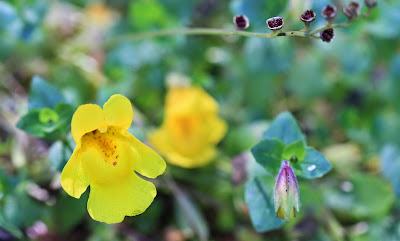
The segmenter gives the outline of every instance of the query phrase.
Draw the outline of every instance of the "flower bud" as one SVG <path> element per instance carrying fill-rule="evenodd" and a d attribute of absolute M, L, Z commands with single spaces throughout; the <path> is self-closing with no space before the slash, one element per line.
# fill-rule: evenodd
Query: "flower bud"
<path fill-rule="evenodd" d="M 344 14 L 350 19 L 357 17 L 359 15 L 361 8 L 360 3 L 358 2 L 353 1 L 348 4 L 348 5 L 343 8 Z"/>
<path fill-rule="evenodd" d="M 268 18 L 270 19 L 266 20 L 267 25 L 270 30 L 275 31 L 282 29 L 282 28 L 284 24 L 283 18 L 279 17 L 275 17 L 271 18 Z"/>
<path fill-rule="evenodd" d="M 312 22 L 316 19 L 316 13 L 312 10 L 307 10 L 301 15 L 300 19 L 302 19 L 300 20 L 307 24 L 308 22 L 308 24 Z"/>
<path fill-rule="evenodd" d="M 334 35 L 334 30 L 332 29 L 327 29 L 325 30 L 320 32 L 320 36 L 322 40 L 322 41 L 326 42 L 330 42 L 333 39 Z"/>
<path fill-rule="evenodd" d="M 295 174 L 290 166 L 288 161 L 283 161 L 278 175 L 276 181 L 274 192 L 274 201 L 276 216 L 285 220 L 285 221 L 289 221 L 296 216 L 296 212 L 299 212 L 300 205 L 299 194 L 299 188 L 297 180 Z"/>
<path fill-rule="evenodd" d="M 373 8 L 377 6 L 377 0 L 364 0 L 365 5 L 369 8 Z"/>
<path fill-rule="evenodd" d="M 337 8 L 334 6 L 328 5 L 324 7 L 322 11 L 322 15 L 325 19 L 330 20 L 334 19 L 336 17 L 337 13 Z"/>
<path fill-rule="evenodd" d="M 233 19 L 233 21 L 237 30 L 243 30 L 248 28 L 249 26 L 249 22 L 248 18 L 244 15 L 235 15 Z"/>

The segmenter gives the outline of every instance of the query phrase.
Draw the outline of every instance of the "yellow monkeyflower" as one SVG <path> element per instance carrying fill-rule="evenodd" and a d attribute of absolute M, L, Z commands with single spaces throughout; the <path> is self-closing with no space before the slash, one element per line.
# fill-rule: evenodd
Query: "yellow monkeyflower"
<path fill-rule="evenodd" d="M 156 195 L 156 190 L 154 185 L 138 176 L 135 171 L 146 177 L 154 178 L 163 173 L 166 167 L 165 161 L 150 148 L 143 144 L 127 131 L 133 121 L 133 111 L 130 100 L 121 95 L 114 95 L 104 104 L 103 109 L 99 105 L 89 104 L 80 106 L 73 115 L 71 126 L 72 135 L 76 143 L 76 147 L 70 159 L 64 168 L 61 175 L 61 184 L 66 193 L 78 199 L 90 184 L 90 194 L 87 206 L 90 216 L 95 220 L 108 223 L 119 223 L 127 216 L 132 216 L 140 214 L 148 208 Z"/>
<path fill-rule="evenodd" d="M 226 122 L 218 117 L 218 104 L 214 99 L 201 88 L 193 87 L 175 87 L 170 89 L 167 95 L 166 100 L 164 121 L 161 127 L 153 132 L 149 136 L 149 140 L 153 147 L 166 157 L 167 161 L 173 164 L 188 168 L 192 168 L 202 166 L 208 164 L 215 157 L 217 152 L 215 146 L 223 137 L 227 130 Z"/>

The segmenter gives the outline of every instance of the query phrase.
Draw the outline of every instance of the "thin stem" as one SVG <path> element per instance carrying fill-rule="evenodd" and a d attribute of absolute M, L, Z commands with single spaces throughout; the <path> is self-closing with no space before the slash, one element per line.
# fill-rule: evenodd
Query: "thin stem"
<path fill-rule="evenodd" d="M 151 38 L 168 36 L 179 35 L 209 35 L 232 36 L 241 36 L 252 37 L 269 38 L 274 37 L 273 33 L 268 34 L 268 33 L 253 32 L 249 32 L 233 30 L 229 30 L 209 28 L 184 28 L 180 29 L 170 29 L 158 30 L 146 32 L 136 33 L 124 35 L 114 38 L 107 42 L 107 46 L 112 46 L 120 42 L 125 41 L 136 41 Z"/>
<path fill-rule="evenodd" d="M 337 24 L 327 25 L 321 28 L 315 30 L 309 33 L 310 36 L 312 36 L 327 29 L 331 29 L 332 27 L 332 29 L 342 27 L 346 27 L 350 25 L 351 21 L 350 20 L 343 23 Z"/>
<path fill-rule="evenodd" d="M 203 35 L 226 36 L 241 36 L 248 37 L 269 38 L 273 38 L 283 36 L 293 36 L 304 37 L 314 39 L 320 39 L 320 37 L 314 35 L 327 29 L 333 28 L 346 27 L 350 25 L 355 19 L 354 19 L 338 24 L 332 24 L 329 21 L 326 26 L 314 30 L 308 33 L 307 30 L 309 29 L 306 27 L 299 31 L 275 32 L 270 33 L 254 32 L 249 32 L 243 31 L 222 29 L 208 28 L 193 28 L 171 29 L 156 30 L 152 31 L 135 33 L 123 35 L 116 37 L 111 39 L 106 42 L 106 47 L 110 48 L 111 47 L 116 45 L 121 42 L 128 41 L 137 41 L 151 38 L 171 36 L 178 35 Z M 369 10 L 360 17 L 364 18 L 367 17 L 371 11 Z"/>

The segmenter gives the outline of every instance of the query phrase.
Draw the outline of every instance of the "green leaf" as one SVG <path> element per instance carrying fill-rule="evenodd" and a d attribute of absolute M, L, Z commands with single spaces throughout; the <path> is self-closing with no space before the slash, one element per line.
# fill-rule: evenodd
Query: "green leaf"
<path fill-rule="evenodd" d="M 398 148 L 397 148 L 393 145 L 385 145 L 383 149 L 381 154 L 382 166 L 382 173 L 385 178 L 390 182 L 398 199 L 400 199 L 400 177 L 399 173 L 400 167 L 400 152 Z"/>
<path fill-rule="evenodd" d="M 177 189 L 175 193 L 176 197 L 177 205 L 176 204 L 177 210 L 177 216 L 179 224 L 184 228 L 189 229 L 195 233 L 198 238 L 202 241 L 209 240 L 209 231 L 206 220 L 195 203 L 191 199 L 186 193 L 182 191 Z"/>
<path fill-rule="evenodd" d="M 258 176 L 248 181 L 245 188 L 245 200 L 248 206 L 251 220 L 254 227 L 258 232 L 264 232 L 268 231 L 282 227 L 285 223 L 285 221 L 281 219 L 276 217 L 274 206 L 274 196 L 273 192 L 275 179 L 271 177 L 267 176 Z"/>
<path fill-rule="evenodd" d="M 64 145 L 62 141 L 58 141 L 51 145 L 49 149 L 48 155 L 48 159 L 50 163 L 50 166 L 52 170 L 61 172 L 72 154 L 71 150 L 66 146 Z"/>
<path fill-rule="evenodd" d="M 308 147 L 306 149 L 306 153 L 304 159 L 294 164 L 291 164 L 294 170 L 296 175 L 304 178 L 311 179 L 321 177 L 331 170 L 332 167 L 328 160 L 319 152 L 312 148 Z"/>
<path fill-rule="evenodd" d="M 154 28 L 164 28 L 169 26 L 176 22 L 173 16 L 168 15 L 163 6 L 159 1 L 153 0 L 138 0 L 132 2 L 129 7 L 129 11 L 128 16 L 130 23 L 137 29 L 142 30 Z"/>
<path fill-rule="evenodd" d="M 258 163 L 262 165 L 267 171 L 274 175 L 277 174 L 280 168 L 281 163 L 282 159 L 281 158 L 285 147 L 284 143 L 277 139 L 265 139 L 260 142 L 255 146 L 251 150 L 253 155 Z"/>
<path fill-rule="evenodd" d="M 42 123 L 56 122 L 60 119 L 59 118 L 58 114 L 54 111 L 48 108 L 42 108 L 39 113 L 39 121 Z"/>
<path fill-rule="evenodd" d="M 335 211 L 337 215 L 344 219 L 351 220 L 362 220 L 368 218 L 381 218 L 389 214 L 391 208 L 395 200 L 395 198 L 390 186 L 382 178 L 367 174 L 354 173 L 349 181 L 351 189 L 346 192 L 338 191 L 340 190 L 328 191 L 326 197 L 327 205 Z"/>
<path fill-rule="evenodd" d="M 292 144 L 286 146 L 284 149 L 282 157 L 282 160 L 285 160 L 289 161 L 292 157 L 296 157 L 298 161 L 300 161 L 304 159 L 306 152 L 306 148 L 302 140 L 298 140 L 300 141 L 293 142 Z"/>
<path fill-rule="evenodd" d="M 44 80 L 38 76 L 34 76 L 32 80 L 30 89 L 28 109 L 30 110 L 38 108 L 43 108 L 47 107 L 52 109 L 60 102 L 66 102 L 60 90 L 55 86 Z"/>
<path fill-rule="evenodd" d="M 86 208 L 89 192 L 85 192 L 80 199 L 76 199 L 71 197 L 67 195 L 63 195 L 58 199 L 56 204 L 52 207 L 51 212 L 52 221 L 50 225 L 54 227 L 51 228 L 63 233 L 67 233 L 78 224 L 84 217 L 87 212 Z"/>
<path fill-rule="evenodd" d="M 23 237 L 23 233 L 15 226 L 11 223 L 6 220 L 5 219 L 0 212 L 0 228 L 1 228 L 5 230 L 15 237 L 19 239 L 21 239 Z"/>
<path fill-rule="evenodd" d="M 263 135 L 263 139 L 271 139 L 276 138 L 280 140 L 285 144 L 288 145 L 296 141 L 301 140 L 306 144 L 306 140 L 301 130 L 292 114 L 288 112 L 283 112 L 276 117 L 271 124 L 268 129 Z"/>
<path fill-rule="evenodd" d="M 70 131 L 70 125 L 72 117 L 74 111 L 74 107 L 68 104 L 63 103 L 59 103 L 53 110 L 47 108 L 39 109 L 33 109 L 23 116 L 17 124 L 17 127 L 35 137 L 42 138 L 46 139 L 51 141 L 59 139 L 63 136 Z"/>
<path fill-rule="evenodd" d="M 46 210 L 44 206 L 39 205 L 39 203 L 34 200 L 28 195 L 26 190 L 27 188 L 27 182 L 19 184 L 15 189 L 13 193 L 5 197 L 4 200 L 3 212 L 5 218 L 8 222 L 20 227 L 23 226 L 28 227 L 32 225 L 35 221 L 39 220 L 42 216 L 46 214 Z"/>

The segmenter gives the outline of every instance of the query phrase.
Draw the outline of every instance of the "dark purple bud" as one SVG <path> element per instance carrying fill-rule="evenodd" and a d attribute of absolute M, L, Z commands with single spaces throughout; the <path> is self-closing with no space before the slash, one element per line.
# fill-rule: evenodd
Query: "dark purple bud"
<path fill-rule="evenodd" d="M 364 0 L 365 5 L 369 8 L 373 8 L 377 6 L 377 0 Z"/>
<path fill-rule="evenodd" d="M 327 6 L 323 8 L 322 13 L 322 15 L 325 19 L 330 20 L 336 17 L 337 13 L 337 8 L 333 6 L 329 5 L 327 5 Z"/>
<path fill-rule="evenodd" d="M 241 30 L 247 29 L 249 26 L 249 22 L 248 18 L 244 15 L 236 15 L 235 17 L 234 15 L 233 21 L 235 25 L 236 29 Z"/>
<path fill-rule="evenodd" d="M 357 17 L 359 15 L 361 8 L 360 3 L 358 2 L 353 1 L 348 4 L 348 5 L 343 8 L 344 14 L 350 19 Z"/>
<path fill-rule="evenodd" d="M 301 15 L 300 19 L 305 23 L 309 23 L 313 22 L 316 18 L 316 13 L 312 10 L 307 10 Z"/>
<path fill-rule="evenodd" d="M 270 30 L 276 31 L 282 29 L 282 28 L 284 24 L 283 18 L 279 17 L 275 17 L 271 18 L 268 18 L 270 19 L 266 20 L 267 25 Z"/>
<path fill-rule="evenodd" d="M 334 30 L 332 29 L 327 29 L 325 30 L 321 32 L 320 31 L 320 36 L 322 40 L 322 41 L 326 42 L 330 42 L 334 36 Z"/>

